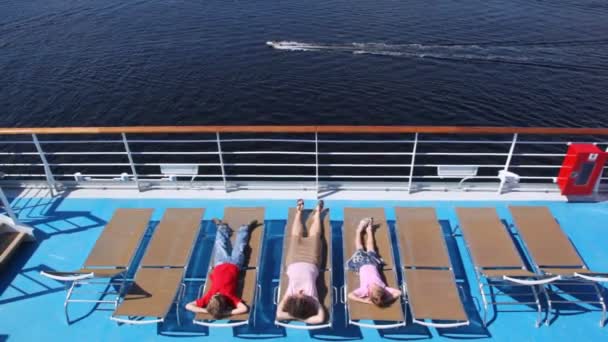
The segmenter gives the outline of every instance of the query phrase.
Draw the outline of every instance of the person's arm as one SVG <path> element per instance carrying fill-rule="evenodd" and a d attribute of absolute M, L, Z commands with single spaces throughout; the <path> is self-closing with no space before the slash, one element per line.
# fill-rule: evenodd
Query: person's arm
<path fill-rule="evenodd" d="M 196 305 L 196 301 L 193 301 L 189 303 L 184 307 L 188 310 L 195 313 L 208 313 L 207 310 Z"/>
<path fill-rule="evenodd" d="M 319 302 L 318 305 L 318 311 L 316 315 L 312 316 L 305 320 L 304 321 L 305 323 L 310 324 L 322 324 L 325 320 L 325 311 L 323 307 Z"/>
<path fill-rule="evenodd" d="M 348 298 L 351 300 L 356 301 L 367 304 L 371 304 L 371 301 L 367 298 L 362 298 L 356 295 L 354 290 L 348 294 Z"/>
<path fill-rule="evenodd" d="M 281 301 L 279 303 L 277 307 L 277 310 L 276 319 L 280 321 L 283 320 L 293 320 L 294 318 L 288 313 L 283 310 L 285 301 L 286 298 L 284 296 Z"/>
<path fill-rule="evenodd" d="M 230 315 L 234 315 L 243 314 L 248 312 L 248 307 L 241 301 L 240 301 L 233 310 L 230 311 Z"/>
<path fill-rule="evenodd" d="M 402 294 L 402 293 L 399 289 L 388 287 L 386 287 L 385 290 L 390 293 L 390 295 L 393 297 L 390 299 L 394 300 L 398 299 Z"/>

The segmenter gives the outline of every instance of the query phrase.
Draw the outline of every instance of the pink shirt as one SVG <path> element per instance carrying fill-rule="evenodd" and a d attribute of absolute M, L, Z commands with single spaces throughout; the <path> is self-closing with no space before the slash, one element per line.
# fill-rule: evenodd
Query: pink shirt
<path fill-rule="evenodd" d="M 360 287 L 353 292 L 355 296 L 361 298 L 365 298 L 369 297 L 371 287 L 374 283 L 383 288 L 386 287 L 379 274 L 377 266 L 367 264 L 369 265 L 364 265 L 359 269 Z"/>
<path fill-rule="evenodd" d="M 318 296 L 316 286 L 316 282 L 319 272 L 318 267 L 313 264 L 305 262 L 297 262 L 289 265 L 287 269 L 287 274 L 289 278 L 288 286 L 286 292 L 287 295 L 294 295 L 300 293 L 300 290 L 304 294 L 318 299 Z"/>

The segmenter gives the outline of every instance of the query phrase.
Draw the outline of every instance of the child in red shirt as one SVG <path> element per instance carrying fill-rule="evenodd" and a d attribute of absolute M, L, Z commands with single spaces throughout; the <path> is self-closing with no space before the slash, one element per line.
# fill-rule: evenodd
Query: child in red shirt
<path fill-rule="evenodd" d="M 195 313 L 200 312 L 211 314 L 215 319 L 220 319 L 226 316 L 241 314 L 247 312 L 248 308 L 236 294 L 239 278 L 240 270 L 243 266 L 245 257 L 244 253 L 250 231 L 251 225 L 242 225 L 237 231 L 236 240 L 234 246 L 231 246 L 230 237 L 232 230 L 227 225 L 216 219 L 214 221 L 218 227 L 214 248 L 214 266 L 209 276 L 211 285 L 204 296 L 186 305 L 186 309 Z"/>

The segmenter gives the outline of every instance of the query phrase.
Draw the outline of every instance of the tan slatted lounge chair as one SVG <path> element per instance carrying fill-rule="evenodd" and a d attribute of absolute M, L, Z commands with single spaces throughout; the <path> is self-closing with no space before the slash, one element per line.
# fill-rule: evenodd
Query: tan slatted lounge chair
<path fill-rule="evenodd" d="M 288 328 L 306 330 L 314 330 L 326 328 L 331 328 L 333 319 L 333 312 L 334 296 L 337 290 L 333 285 L 332 269 L 331 232 L 331 228 L 329 216 L 329 211 L 326 207 L 322 213 L 322 221 L 323 237 L 321 263 L 317 280 L 317 288 L 319 300 L 327 311 L 326 323 L 315 325 L 305 325 L 295 321 L 287 322 L 279 321 L 275 319 L 275 324 L 281 326 Z M 296 208 L 289 208 L 287 223 L 285 229 L 283 253 L 281 264 L 281 271 L 279 287 L 276 289 L 275 304 L 279 303 L 282 295 L 287 289 L 288 278 L 286 274 L 286 259 L 291 232 L 292 225 L 296 212 Z M 304 210 L 302 216 L 306 228 L 310 227 L 313 219 L 313 210 Z"/>
<path fill-rule="evenodd" d="M 439 328 L 450 328 L 469 325 L 470 323 L 463 306 L 451 264 L 442 230 L 433 208 L 395 208 L 396 214 L 396 226 L 398 234 L 400 255 L 407 292 L 407 296 L 413 318 L 413 322 L 421 325 Z M 440 323 L 435 321 L 445 321 L 449 323 Z"/>
<path fill-rule="evenodd" d="M 67 322 L 70 323 L 68 312 L 68 304 L 74 302 L 111 303 L 116 306 L 126 281 L 126 275 L 149 224 L 153 209 L 117 209 L 97 240 L 81 269 L 71 272 L 59 272 L 41 271 L 41 275 L 70 284 L 64 304 L 64 309 Z M 118 291 L 112 292 L 106 291 L 96 298 L 92 299 L 71 299 L 76 287 L 93 283 L 100 283 L 95 278 L 115 279 L 110 281 L 109 285 L 118 285 Z M 105 299 L 107 294 L 115 295 L 115 299 Z"/>
<path fill-rule="evenodd" d="M 384 261 L 383 272 L 388 287 L 399 288 L 395 264 L 393 254 L 392 241 L 383 208 L 344 208 L 344 224 L 342 230 L 344 245 L 344 257 L 346 261 L 355 251 L 353 240 L 357 227 L 362 219 L 369 217 L 373 218 L 375 232 L 376 246 L 379 255 Z M 342 292 L 348 323 L 366 328 L 383 329 L 400 327 L 406 324 L 404 308 L 403 303 L 399 300 L 384 308 L 355 301 L 348 299 L 348 293 L 354 289 L 358 288 L 359 282 L 359 276 L 345 267 L 345 285 Z M 364 323 L 360 321 L 380 321 L 386 323 L 378 324 Z"/>
<path fill-rule="evenodd" d="M 589 269 L 571 242 L 547 207 L 541 206 L 534 207 L 510 206 L 510 210 L 514 220 L 515 226 L 530 257 L 532 265 L 537 273 L 558 278 L 554 285 L 581 286 L 590 286 L 595 290 L 591 293 L 577 291 L 578 294 L 593 294 L 597 296 L 598 301 L 582 300 L 571 301 L 563 300 L 555 300 L 548 296 L 549 311 L 552 311 L 552 303 L 587 303 L 599 305 L 602 309 L 602 314 L 599 326 L 603 326 L 606 319 L 606 305 L 602 296 L 602 292 L 597 283 L 608 282 L 608 273 L 595 273 Z M 550 289 L 552 293 L 561 293 L 558 289 Z"/>
<path fill-rule="evenodd" d="M 180 209 L 166 209 L 162 219 L 156 229 L 143 257 L 133 282 L 121 302 L 112 315 L 111 319 L 120 323 L 131 324 L 149 324 L 163 322 L 172 305 L 177 302 L 177 308 L 183 293 L 183 280 L 192 250 L 196 242 L 204 213 L 204 209 Z M 177 319 L 180 324 L 179 310 L 177 310 Z"/>
<path fill-rule="evenodd" d="M 475 268 L 476 277 L 484 306 L 484 326 L 487 322 L 488 305 L 512 305 L 517 303 L 523 305 L 536 305 L 537 311 L 536 327 L 540 325 L 542 320 L 541 313 L 542 308 L 540 302 L 538 292 L 544 292 L 543 285 L 556 280 L 535 274 L 527 269 L 521 256 L 517 250 L 507 228 L 503 225 L 498 216 L 495 208 L 456 208 L 460 224 L 459 227 L 462 232 Z M 496 294 L 504 295 L 499 286 L 520 287 L 529 287 L 531 293 L 511 293 L 506 295 L 519 298 L 518 302 L 496 302 Z M 532 301 L 526 301 L 531 295 L 535 299 Z M 486 287 L 490 292 L 486 294 Z"/>
<path fill-rule="evenodd" d="M 250 307 L 247 313 L 229 317 L 227 322 L 217 322 L 209 313 L 197 313 L 193 322 L 195 324 L 212 327 L 232 327 L 249 324 L 256 305 L 256 300 L 258 295 L 259 283 L 258 277 L 262 243 L 265 212 L 264 208 L 257 207 L 255 208 L 225 208 L 224 213 L 223 222 L 233 229 L 237 229 L 242 225 L 248 225 L 253 221 L 257 222 L 257 226 L 251 231 L 249 241 L 249 255 L 246 255 L 246 265 L 241 271 L 241 280 L 238 290 L 238 296 Z M 208 281 L 199 293 L 199 297 L 206 292 L 209 285 Z M 207 275 L 209 275 L 215 262 L 211 260 Z M 232 241 L 233 243 L 237 234 L 232 234 Z M 255 322 L 255 316 L 252 321 Z"/>

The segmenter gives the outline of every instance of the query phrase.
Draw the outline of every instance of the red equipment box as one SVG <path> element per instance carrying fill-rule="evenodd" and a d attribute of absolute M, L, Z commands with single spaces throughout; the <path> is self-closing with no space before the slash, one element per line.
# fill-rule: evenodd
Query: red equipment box
<path fill-rule="evenodd" d="M 591 195 L 598 180 L 602 173 L 607 154 L 593 144 L 571 144 L 569 147 L 560 170 L 557 182 L 561 190 L 562 195 Z"/>

